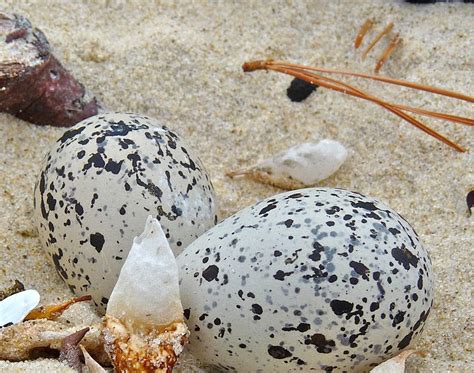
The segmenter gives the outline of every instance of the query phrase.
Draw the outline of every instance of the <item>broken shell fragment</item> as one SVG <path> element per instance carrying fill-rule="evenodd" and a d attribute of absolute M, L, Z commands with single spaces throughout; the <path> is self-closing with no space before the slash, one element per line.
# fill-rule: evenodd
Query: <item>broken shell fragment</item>
<path fill-rule="evenodd" d="M 229 177 L 245 176 L 256 181 L 289 190 L 297 189 L 315 185 L 317 183 L 327 178 L 337 171 L 346 159 L 348 153 L 345 147 L 336 140 L 325 139 L 317 143 L 305 143 L 294 146 L 283 152 L 275 156 L 265 160 L 246 170 L 228 173 Z"/>
<path fill-rule="evenodd" d="M 117 282 L 109 301 L 105 318 L 103 333 L 105 348 L 110 357 L 117 372 L 146 371 L 170 372 L 188 339 L 189 332 L 183 320 L 183 311 L 179 294 L 179 279 L 177 263 L 161 227 L 158 221 L 149 216 L 143 234 L 135 238 L 127 259 L 122 268 Z"/>
<path fill-rule="evenodd" d="M 402 352 L 394 357 L 380 364 L 371 370 L 370 373 L 405 373 L 405 364 L 407 359 L 413 354 L 424 356 L 424 353 L 415 350 L 409 349 L 411 350 L 406 350 Z"/>
<path fill-rule="evenodd" d="M 26 290 L 12 295 L 6 298 L 0 302 L 0 327 L 4 327 L 18 323 L 24 320 L 24 319 L 32 309 L 33 310 L 39 303 L 40 297 L 39 293 L 35 290 Z"/>
<path fill-rule="evenodd" d="M 86 349 L 81 345 L 79 345 L 80 348 L 84 357 L 84 362 L 87 369 L 89 373 L 105 373 L 107 372 L 98 362 L 94 360 Z"/>

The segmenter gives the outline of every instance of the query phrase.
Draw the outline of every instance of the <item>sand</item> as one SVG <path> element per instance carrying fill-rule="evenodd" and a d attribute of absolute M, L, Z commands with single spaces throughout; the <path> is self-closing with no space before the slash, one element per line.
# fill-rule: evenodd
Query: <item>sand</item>
<path fill-rule="evenodd" d="M 110 110 L 138 112 L 155 117 L 187 139 L 201 158 L 211 175 L 220 203 L 220 218 L 225 217 L 280 190 L 246 180 L 231 180 L 224 175 L 228 171 L 242 168 L 296 144 L 329 137 L 342 142 L 350 151 L 349 159 L 335 175 L 319 184 L 356 190 L 384 201 L 406 218 L 418 232 L 433 261 L 436 278 L 435 304 L 417 348 L 428 352 L 427 358 L 412 358 L 408 371 L 421 372 L 463 372 L 473 370 L 472 252 L 474 217 L 467 217 L 465 199 L 468 190 L 474 188 L 474 133 L 472 127 L 429 119 L 426 123 L 464 146 L 469 152 L 458 153 L 373 104 L 322 89 L 302 103 L 292 103 L 285 95 L 291 78 L 280 74 L 259 72 L 244 74 L 239 66 L 246 60 L 272 58 L 331 68 L 343 68 L 364 72 L 372 72 L 377 57 L 387 42 L 383 41 L 365 60 L 353 48 L 353 41 L 359 27 L 369 16 L 375 19 L 379 29 L 391 20 L 403 39 L 402 45 L 383 68 L 382 74 L 472 94 L 474 78 L 474 48 L 472 42 L 474 5 L 459 3 L 417 6 L 398 1 L 367 0 L 363 1 L 326 1 L 236 2 L 148 2 L 134 3 L 122 1 L 70 2 L 36 1 L 3 3 L 3 10 L 24 15 L 45 32 L 57 56 Z M 17 279 L 40 292 L 46 303 L 71 297 L 40 246 L 32 216 L 32 191 L 42 158 L 64 129 L 36 126 L 0 113 L 0 288 Z M 474 117 L 472 104 L 391 86 L 357 80 L 359 86 L 390 99 L 435 110 Z M 60 371 L 68 368 L 52 360 L 13 364 L 0 361 L 0 371 Z M 92 317 L 89 307 L 81 307 L 84 317 Z"/>

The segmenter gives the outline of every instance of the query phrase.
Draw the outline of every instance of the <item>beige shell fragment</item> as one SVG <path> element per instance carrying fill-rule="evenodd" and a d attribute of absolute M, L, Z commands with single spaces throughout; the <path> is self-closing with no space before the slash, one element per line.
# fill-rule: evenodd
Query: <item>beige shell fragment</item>
<path fill-rule="evenodd" d="M 327 178 L 337 171 L 346 159 L 348 153 L 345 147 L 341 143 L 329 139 L 325 139 L 317 143 L 305 143 L 294 146 L 279 154 L 265 160 L 245 170 L 232 172 L 226 174 L 230 177 L 244 176 L 261 183 L 267 184 L 284 189 L 291 190 L 312 186 L 321 181 Z"/>
<path fill-rule="evenodd" d="M 120 273 L 119 278 L 109 299 L 102 333 L 106 350 L 117 372 L 171 372 L 188 339 L 189 331 L 183 320 L 183 310 L 180 299 L 178 266 L 164 233 L 158 221 L 149 216 L 143 234 L 135 238 L 131 249 Z"/>
<path fill-rule="evenodd" d="M 72 334 L 84 328 L 85 325 L 70 327 L 55 321 L 44 319 L 39 319 L 24 322 L 0 329 L 0 360 L 19 361 L 25 360 L 37 357 L 37 352 L 41 349 L 47 348 L 60 350 L 63 339 Z M 103 344 L 100 338 L 100 330 L 101 326 L 96 324 L 91 326 L 89 331 L 80 343 L 89 350 L 98 361 L 105 365 L 110 364 L 110 361 L 103 348 Z"/>
<path fill-rule="evenodd" d="M 374 368 L 369 372 L 374 373 L 405 373 L 405 365 L 407 358 L 413 354 L 416 354 L 421 356 L 425 355 L 423 353 L 413 350 L 405 350 L 396 356 L 388 360 Z"/>
<path fill-rule="evenodd" d="M 80 346 L 81 350 L 83 354 L 84 358 L 85 365 L 87 369 L 88 373 L 106 373 L 107 371 L 98 363 L 94 360 L 85 348 L 81 345 Z"/>

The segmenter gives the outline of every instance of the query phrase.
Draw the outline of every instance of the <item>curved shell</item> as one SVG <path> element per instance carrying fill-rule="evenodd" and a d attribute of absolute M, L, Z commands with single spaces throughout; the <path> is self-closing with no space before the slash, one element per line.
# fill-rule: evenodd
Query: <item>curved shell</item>
<path fill-rule="evenodd" d="M 194 241 L 178 258 L 181 271 L 181 297 L 191 334 L 189 350 L 204 362 L 221 368 L 243 372 L 258 371 L 360 371 L 381 362 L 407 347 L 420 332 L 429 313 L 433 297 L 431 263 L 415 232 L 401 216 L 382 203 L 357 193 L 339 189 L 311 188 L 280 194 L 262 201 L 231 216 Z"/>
<path fill-rule="evenodd" d="M 179 136 L 153 119 L 144 116 L 132 114 L 109 113 L 86 119 L 65 132 L 52 148 L 44 163 L 35 188 L 35 207 L 37 224 L 41 239 L 59 273 L 75 294 L 91 294 L 94 301 L 103 312 L 121 267 L 132 245 L 133 238 L 141 233 L 148 215 L 154 215 L 160 222 L 175 255 L 215 223 L 215 197 L 211 182 L 202 164 Z"/>

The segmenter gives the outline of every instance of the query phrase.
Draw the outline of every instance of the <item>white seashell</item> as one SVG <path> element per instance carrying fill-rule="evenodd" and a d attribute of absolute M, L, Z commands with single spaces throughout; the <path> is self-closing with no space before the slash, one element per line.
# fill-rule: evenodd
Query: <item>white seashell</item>
<path fill-rule="evenodd" d="M 0 302 L 0 327 L 4 327 L 21 322 L 39 303 L 40 299 L 40 294 L 35 290 L 27 290 L 12 295 L 6 298 Z"/>
<path fill-rule="evenodd" d="M 143 233 L 134 239 L 132 247 L 122 268 L 118 280 L 109 299 L 106 313 L 126 323 L 133 324 L 137 327 L 144 326 L 162 327 L 183 319 L 183 312 L 179 292 L 179 279 L 177 263 L 159 222 L 155 219 L 149 216 Z"/>
<path fill-rule="evenodd" d="M 257 181 L 279 187 L 285 189 L 296 189 L 311 186 L 327 178 L 337 171 L 346 159 L 348 154 L 347 149 L 336 140 L 325 139 L 317 143 L 305 143 L 294 146 L 283 152 L 273 157 L 267 159 L 261 162 L 247 170 L 228 173 L 229 176 L 246 176 Z"/>
<path fill-rule="evenodd" d="M 161 226 L 157 220 L 149 216 L 143 234 L 135 238 L 131 249 L 121 271 L 108 303 L 102 335 L 105 349 L 117 371 L 145 371 L 167 372 L 171 371 L 188 340 L 189 331 L 183 320 L 183 309 L 180 301 L 178 266 Z"/>

